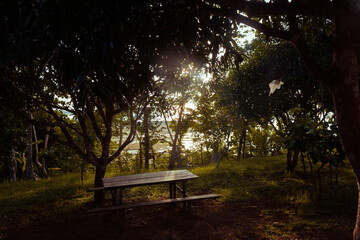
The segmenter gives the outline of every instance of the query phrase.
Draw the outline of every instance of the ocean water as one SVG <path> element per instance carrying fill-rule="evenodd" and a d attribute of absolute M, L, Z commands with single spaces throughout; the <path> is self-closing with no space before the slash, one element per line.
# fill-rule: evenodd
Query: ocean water
<path fill-rule="evenodd" d="M 194 150 L 198 148 L 200 143 L 193 135 L 192 131 L 188 131 L 184 136 L 182 140 L 182 144 L 186 150 Z M 170 137 L 167 131 L 165 131 L 167 132 L 162 134 L 167 142 L 158 143 L 153 146 L 154 149 L 156 153 L 159 153 L 168 151 L 172 149 L 172 147 L 170 144 Z M 136 138 L 133 142 L 128 145 L 125 149 L 127 152 L 136 154 L 139 150 L 139 142 Z"/>

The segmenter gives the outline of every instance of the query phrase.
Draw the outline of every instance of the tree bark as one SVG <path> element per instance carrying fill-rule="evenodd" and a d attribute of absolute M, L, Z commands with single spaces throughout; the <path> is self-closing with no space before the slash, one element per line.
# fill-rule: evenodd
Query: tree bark
<path fill-rule="evenodd" d="M 45 167 L 45 160 L 43 157 L 42 162 L 43 163 L 40 163 L 39 158 L 39 147 L 37 135 L 36 129 L 34 125 L 33 126 L 33 131 L 35 142 L 35 154 L 36 154 L 35 158 L 35 162 L 38 167 L 39 167 L 42 172 L 43 177 L 48 178 L 48 174 Z M 46 135 L 45 140 L 44 150 L 46 147 L 47 149 L 48 139 L 48 135 Z"/>
<path fill-rule="evenodd" d="M 217 162 L 219 157 L 219 155 L 217 151 L 214 151 L 211 156 L 211 162 Z"/>
<path fill-rule="evenodd" d="M 304 173 L 305 178 L 307 178 L 307 172 L 305 163 L 304 158 L 303 152 L 300 152 L 301 156 L 300 154 L 303 167 Z"/>
<path fill-rule="evenodd" d="M 328 87 L 332 95 L 334 104 L 336 118 L 342 143 L 347 157 L 354 171 L 357 181 L 359 196 L 360 196 L 360 186 L 359 182 L 360 178 L 360 107 L 359 80 L 359 65 L 360 55 L 360 50 L 356 52 L 360 38 L 358 28 L 354 31 L 351 31 L 357 24 L 360 19 L 359 13 L 355 17 L 348 14 L 339 17 L 336 22 L 335 35 L 333 45 L 333 64 L 332 68 L 334 77 L 328 81 Z M 360 240 L 360 197 L 358 201 L 357 217 L 353 235 L 353 239 Z M 355 11 L 359 7 L 355 5 L 351 10 Z M 350 4 L 359 4 L 354 1 Z"/>
<path fill-rule="evenodd" d="M 287 170 L 289 171 L 293 171 L 296 167 L 298 162 L 299 150 L 290 150 L 289 148 L 287 155 Z"/>
<path fill-rule="evenodd" d="M 149 128 L 149 124 L 150 118 L 149 120 L 150 114 L 150 109 L 148 108 L 146 108 L 144 112 L 144 149 L 144 153 L 145 157 L 144 160 L 144 164 L 146 169 L 149 169 L 150 149 L 150 143 Z"/>
<path fill-rule="evenodd" d="M 237 160 L 240 161 L 241 157 L 241 153 L 243 141 L 243 139 L 244 138 L 240 137 L 238 145 L 237 154 Z"/>
<path fill-rule="evenodd" d="M 169 169 L 173 169 L 175 167 L 175 163 L 176 157 L 180 157 L 178 156 L 177 145 L 177 141 L 179 137 L 180 131 L 180 127 L 182 119 L 182 117 L 184 110 L 185 105 L 181 105 L 180 108 L 179 117 L 177 123 L 176 130 L 172 146 L 172 151 L 169 164 Z"/>
<path fill-rule="evenodd" d="M 118 147 L 119 149 L 122 145 L 123 133 L 123 128 L 124 127 L 120 126 L 119 133 L 120 134 L 119 139 Z M 120 153 L 118 157 L 118 161 L 119 169 L 121 170 L 123 169 L 121 155 Z"/>
<path fill-rule="evenodd" d="M 44 152 L 47 151 L 48 147 L 49 138 L 50 126 L 47 126 L 46 131 L 47 129 L 47 132 L 45 136 L 44 145 L 44 149 L 43 147 Z M 46 169 L 46 161 L 45 157 L 42 156 L 41 163 L 45 171 L 44 173 L 45 177 L 49 177 L 48 173 Z"/>
<path fill-rule="evenodd" d="M 201 162 L 201 164 L 204 164 L 203 159 L 203 145 L 201 142 L 200 148 Z"/>
<path fill-rule="evenodd" d="M 143 163 L 142 147 L 143 143 L 142 142 L 141 135 L 139 138 L 139 168 L 142 169 Z"/>
<path fill-rule="evenodd" d="M 228 151 L 230 147 L 230 140 L 231 130 L 229 129 L 227 134 L 226 141 L 226 147 L 218 158 L 216 168 L 219 168 L 219 165 L 222 158 Z"/>
<path fill-rule="evenodd" d="M 10 182 L 15 182 L 17 179 L 17 160 L 16 162 L 14 147 L 11 148 L 10 157 L 9 169 L 10 173 Z"/>
<path fill-rule="evenodd" d="M 99 187 L 103 187 L 103 183 L 102 178 L 104 178 L 106 170 L 106 165 L 97 165 L 96 168 L 94 186 L 95 188 Z M 95 191 L 94 194 L 95 205 L 98 206 L 99 206 L 103 205 L 105 197 L 105 195 L 104 191 Z"/>
<path fill-rule="evenodd" d="M 246 144 L 246 126 L 245 129 L 243 131 L 243 148 L 242 159 L 245 160 L 245 156 Z"/>
<path fill-rule="evenodd" d="M 349 82 L 349 78 L 345 79 L 345 83 L 340 86 L 333 91 L 334 106 L 336 111 L 336 116 L 341 139 L 344 148 L 348 159 L 354 171 L 357 180 L 359 195 L 360 193 L 360 187 L 359 183 L 360 177 L 360 113 L 359 104 L 360 106 L 359 86 L 354 83 L 358 79 L 356 78 L 352 80 L 353 84 Z M 359 198 L 356 223 L 354 231 L 354 239 L 360 239 L 360 200 Z"/>
<path fill-rule="evenodd" d="M 25 178 L 26 179 L 36 179 L 33 168 L 33 155 L 32 150 L 33 152 L 32 143 L 33 143 L 32 138 L 32 124 L 30 124 L 28 125 L 27 136 L 27 142 L 26 159 Z"/>

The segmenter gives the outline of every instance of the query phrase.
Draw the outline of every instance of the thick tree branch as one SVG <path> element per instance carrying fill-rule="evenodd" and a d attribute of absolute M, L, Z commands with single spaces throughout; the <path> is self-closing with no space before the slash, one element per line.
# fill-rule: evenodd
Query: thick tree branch
<path fill-rule="evenodd" d="M 104 137 L 103 136 L 101 133 L 100 129 L 96 121 L 96 118 L 94 112 L 89 108 L 91 107 L 87 106 L 85 107 L 85 111 L 89 118 L 91 122 L 92 126 L 93 129 L 97 137 L 101 141 L 102 141 Z"/>
<path fill-rule="evenodd" d="M 108 163 L 112 162 L 115 158 L 119 156 L 126 146 L 130 144 L 134 139 L 136 132 L 137 122 L 138 118 L 134 119 L 133 112 L 131 108 L 130 108 L 129 112 L 131 127 L 130 126 L 130 131 L 126 139 L 121 145 L 115 153 L 108 158 L 107 163 Z"/>
<path fill-rule="evenodd" d="M 329 88 L 329 80 L 331 79 L 331 75 L 321 67 L 316 57 L 309 46 L 304 38 L 298 30 L 296 24 L 296 20 L 293 16 L 289 16 L 290 31 L 286 31 L 274 29 L 267 26 L 237 13 L 233 11 L 226 10 L 220 9 L 213 9 L 212 12 L 214 14 L 228 17 L 236 21 L 247 25 L 263 33 L 268 36 L 279 38 L 284 40 L 292 42 L 296 47 L 308 71 L 312 77 L 320 82 Z"/>
<path fill-rule="evenodd" d="M 287 31 L 274 29 L 267 26 L 257 21 L 251 19 L 245 16 L 238 14 L 237 12 L 223 9 L 212 9 L 207 11 L 207 13 L 210 13 L 215 15 L 228 17 L 239 23 L 241 23 L 251 27 L 263 33 L 268 36 L 274 37 L 289 41 L 291 37 L 291 33 Z"/>
<path fill-rule="evenodd" d="M 106 118 L 105 113 L 103 107 L 101 103 L 98 99 L 95 99 L 92 95 L 91 97 L 93 101 L 94 102 L 99 114 L 103 120 L 104 121 L 106 121 Z"/>
<path fill-rule="evenodd" d="M 335 16 L 338 10 L 335 4 L 331 1 L 297 1 L 295 0 L 291 2 L 283 1 L 282 2 L 270 3 L 242 0 L 210 0 L 207 2 L 215 4 L 224 8 L 229 8 L 233 9 L 238 10 L 245 13 L 250 17 L 258 16 L 263 15 L 284 15 L 291 16 L 304 15 L 319 16 L 331 18 Z"/>

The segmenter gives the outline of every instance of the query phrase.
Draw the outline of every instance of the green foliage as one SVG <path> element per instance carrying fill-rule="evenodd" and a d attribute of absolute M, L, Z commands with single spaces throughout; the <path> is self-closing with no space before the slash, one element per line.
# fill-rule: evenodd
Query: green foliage
<path fill-rule="evenodd" d="M 241 119 L 234 117 L 230 114 L 231 110 L 231 106 L 222 105 L 219 101 L 219 96 L 216 91 L 218 87 L 216 83 L 211 82 L 207 83 L 204 83 L 202 87 L 198 89 L 200 93 L 196 98 L 195 122 L 193 130 L 195 131 L 195 136 L 203 140 L 206 150 L 215 152 L 219 152 L 228 147 L 227 141 L 229 140 L 232 131 L 234 131 L 238 128 L 240 128 L 241 123 Z"/>
<path fill-rule="evenodd" d="M 250 136 L 247 140 L 253 141 L 253 155 L 268 155 L 272 153 L 278 153 L 282 147 L 293 149 L 304 149 L 305 142 L 302 134 L 303 128 L 295 126 L 313 123 L 319 121 L 332 111 L 330 94 L 308 75 L 305 68 L 294 47 L 287 43 L 259 35 L 252 43 L 245 46 L 244 50 L 248 57 L 244 61 L 238 69 L 230 71 L 228 77 L 220 80 L 216 92 L 220 106 L 228 106 L 228 114 L 235 118 L 241 119 L 251 126 L 248 132 Z M 323 34 L 318 33 L 316 40 L 311 45 L 320 57 L 329 47 L 329 39 Z M 283 85 L 270 96 L 269 92 L 269 83 L 276 79 L 283 81 Z M 328 57 L 324 55 L 321 61 L 323 66 L 328 65 Z M 269 124 L 273 127 L 276 133 L 269 133 Z M 285 144 L 281 145 L 280 137 Z M 309 123 L 302 123 L 310 119 Z"/>
<path fill-rule="evenodd" d="M 293 124 L 289 125 L 286 129 L 286 134 L 283 140 L 284 145 L 291 150 L 299 149 L 302 153 L 309 153 L 310 157 L 311 157 L 314 164 L 319 162 L 323 164 L 329 163 L 334 166 L 337 165 L 345 160 L 345 153 L 342 146 L 339 136 L 337 126 L 333 123 L 330 122 L 318 123 L 313 119 L 307 118 L 301 118 Z"/>
<path fill-rule="evenodd" d="M 282 147 L 281 139 L 277 132 L 269 125 L 258 125 L 254 127 L 250 127 L 249 132 L 249 140 L 251 145 L 250 154 L 253 156 L 267 156 L 270 154 L 281 154 L 280 150 Z"/>
<path fill-rule="evenodd" d="M 0 107 L 0 133 L 1 131 L 0 138 L 0 181 L 2 181 L 9 178 L 9 168 L 10 156 L 12 149 L 19 154 L 17 155 L 19 161 L 22 160 L 21 157 L 26 147 L 26 123 L 18 115 L 14 114 L 6 109 L 2 104 Z M 19 165 L 19 169 L 22 167 Z"/>
<path fill-rule="evenodd" d="M 268 42 L 261 35 L 246 47 L 249 56 L 240 67 L 239 71 L 233 71 L 220 89 L 220 95 L 224 104 L 233 104 L 235 113 L 244 117 L 245 119 L 258 122 L 271 120 L 273 116 L 277 116 L 296 107 L 300 107 L 309 112 L 316 108 L 315 102 L 329 103 L 329 101 L 325 102 L 322 93 L 318 84 L 309 77 L 294 47 L 290 44 L 272 39 Z M 285 84 L 278 90 L 269 97 L 269 83 L 275 79 L 281 79 Z"/>

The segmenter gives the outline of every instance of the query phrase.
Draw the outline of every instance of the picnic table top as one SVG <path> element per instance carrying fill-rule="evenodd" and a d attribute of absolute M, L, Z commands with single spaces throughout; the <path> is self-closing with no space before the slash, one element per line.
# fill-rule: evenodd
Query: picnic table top
<path fill-rule="evenodd" d="M 106 178 L 102 178 L 103 182 L 104 188 L 119 188 L 132 187 L 146 185 L 171 182 L 189 180 L 198 178 L 198 176 L 194 174 L 187 170 L 172 170 L 170 171 L 165 171 L 148 173 L 128 175 L 114 177 Z"/>

